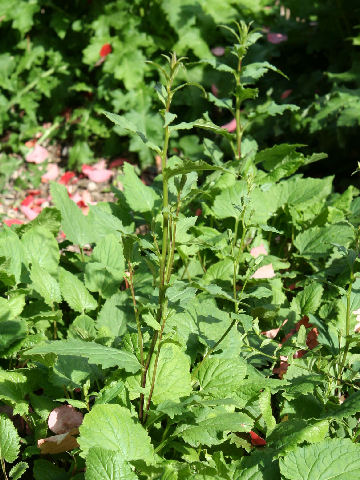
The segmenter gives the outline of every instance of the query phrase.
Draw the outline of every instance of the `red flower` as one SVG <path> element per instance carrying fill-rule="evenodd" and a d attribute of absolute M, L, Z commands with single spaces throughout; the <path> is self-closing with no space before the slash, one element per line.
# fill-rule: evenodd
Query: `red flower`
<path fill-rule="evenodd" d="M 110 53 L 112 52 L 112 48 L 110 44 L 108 42 L 101 47 L 100 53 L 100 57 L 105 57 Z"/>

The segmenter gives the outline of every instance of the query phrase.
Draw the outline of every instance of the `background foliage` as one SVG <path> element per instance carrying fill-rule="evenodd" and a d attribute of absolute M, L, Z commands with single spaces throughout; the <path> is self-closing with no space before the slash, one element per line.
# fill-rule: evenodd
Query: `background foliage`
<path fill-rule="evenodd" d="M 193 61 L 212 57 L 211 48 L 228 45 L 228 32 L 216 26 L 241 19 L 254 21 L 254 26 L 264 30 L 264 37 L 250 55 L 258 61 L 271 59 L 290 79 L 275 79 L 270 76 L 259 82 L 260 91 L 279 101 L 286 90 L 291 102 L 302 107 L 296 112 L 288 112 L 285 116 L 261 122 L 252 127 L 261 146 L 271 146 L 275 141 L 292 140 L 309 145 L 309 151 L 326 151 L 330 159 L 319 164 L 315 173 L 338 173 L 337 182 L 343 184 L 357 159 L 356 132 L 359 125 L 359 95 L 360 69 L 358 61 L 360 10 L 357 0 L 285 1 L 281 2 L 222 0 L 220 9 L 217 1 L 167 0 L 102 1 L 80 0 L 59 2 L 39 0 L 0 0 L 0 32 L 2 40 L 0 47 L 0 125 L 3 152 L 19 152 L 26 140 L 33 137 L 43 123 L 52 121 L 51 131 L 46 134 L 64 146 L 63 155 L 71 168 L 91 162 L 94 156 L 112 157 L 126 154 L 129 150 L 139 155 L 143 167 L 153 163 L 153 157 L 139 139 L 130 139 L 120 127 L 115 132 L 102 122 L 99 116 L 102 109 L 123 114 L 130 120 L 141 123 L 149 138 L 159 141 L 160 118 L 155 109 L 154 71 L 144 62 L 148 59 L 158 61 L 162 52 L 175 51 Z M 231 84 L 227 77 L 212 71 L 204 64 L 194 66 L 187 71 L 188 79 L 200 82 L 209 90 L 214 83 L 223 97 L 227 97 Z M 195 88 L 177 97 L 175 110 L 188 120 L 194 119 L 204 108 L 205 101 Z M 225 110 L 207 107 L 216 124 L 225 123 L 231 119 Z M 276 44 L 267 41 L 267 32 L 286 34 L 287 40 Z M 102 45 L 111 45 L 111 52 L 105 57 L 100 56 Z M 182 148 L 197 149 L 190 141 L 183 140 Z M 174 139 L 173 146 L 182 140 Z"/>

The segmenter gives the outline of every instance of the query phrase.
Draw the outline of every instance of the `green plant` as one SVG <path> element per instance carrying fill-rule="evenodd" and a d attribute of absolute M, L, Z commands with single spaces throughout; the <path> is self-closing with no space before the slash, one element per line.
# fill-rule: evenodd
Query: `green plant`
<path fill-rule="evenodd" d="M 245 126 L 296 107 L 272 102 L 254 102 L 256 81 L 274 67 L 267 62 L 250 62 L 246 51 L 260 36 L 242 22 L 229 31 L 235 36 L 236 63 L 202 60 L 234 78 L 232 99 L 208 98 L 227 107 L 238 121 L 234 134 L 216 125 L 207 112 L 200 118 L 182 123 L 171 109 L 178 93 L 203 88 L 194 81 L 184 82 L 183 59 L 172 54 L 156 65 L 164 82 L 155 84 L 163 123 L 158 143 L 150 140 L 142 127 L 121 116 L 106 112 L 108 118 L 162 158 L 162 170 L 151 186 L 144 185 L 130 163 L 125 162 L 121 179 L 123 190 L 113 189 L 118 202 L 92 204 L 86 217 L 69 197 L 65 186 L 54 183 L 50 186 L 55 208 L 46 208 L 32 222 L 0 230 L 0 401 L 8 416 L 1 415 L 0 455 L 5 476 L 10 462 L 21 460 L 13 469 L 20 476 L 29 462 L 35 480 L 46 478 L 103 479 L 236 479 L 251 478 L 262 480 L 345 476 L 356 479 L 360 471 L 358 438 L 359 380 L 358 314 L 360 299 L 358 227 L 360 203 L 357 190 L 351 186 L 343 194 L 333 193 L 332 178 L 305 178 L 298 170 L 323 158 L 324 154 L 302 155 L 297 144 L 280 144 L 261 150 Z M 191 157 L 184 148 L 171 155 L 179 131 L 205 132 L 196 143 L 199 147 Z M 12 452 L 4 451 L 4 435 L 11 437 Z M 11 420 L 19 423 L 20 441 Z M 64 411 L 68 415 L 66 426 L 60 420 Z M 56 241 L 60 229 L 67 238 Z"/>

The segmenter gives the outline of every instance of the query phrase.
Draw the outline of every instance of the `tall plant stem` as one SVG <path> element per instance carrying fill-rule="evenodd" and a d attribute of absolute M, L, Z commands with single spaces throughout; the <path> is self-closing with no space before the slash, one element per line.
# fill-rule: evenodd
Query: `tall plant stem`
<path fill-rule="evenodd" d="M 353 274 L 351 271 L 351 276 L 349 285 L 346 298 L 346 317 L 345 334 L 346 338 L 345 343 L 343 354 L 340 364 L 339 369 L 338 381 L 340 381 L 342 376 L 343 371 L 345 367 L 347 355 L 349 350 L 350 344 L 349 336 L 350 334 L 350 322 L 351 312 L 350 310 L 352 286 L 353 284 Z"/>
<path fill-rule="evenodd" d="M 5 480 L 8 480 L 8 476 L 7 475 L 5 466 L 5 462 L 3 458 L 1 458 L 1 464 L 2 470 L 4 477 Z"/>
<path fill-rule="evenodd" d="M 162 226 L 163 233 L 160 263 L 159 298 L 158 303 L 157 320 L 161 325 L 160 336 L 158 330 L 154 333 L 144 367 L 141 382 L 141 386 L 145 389 L 147 375 L 150 364 L 158 339 L 161 341 L 163 330 L 165 325 L 167 304 L 166 295 L 166 273 L 169 231 L 169 213 L 168 190 L 168 180 L 165 174 L 167 163 L 170 134 L 169 126 L 167 125 L 164 130 L 164 142 L 161 157 L 163 177 L 163 198 L 162 213 L 163 217 Z M 154 388 L 158 361 L 159 353 L 158 348 L 155 359 L 149 395 L 146 406 L 146 415 L 142 417 L 142 423 L 146 422 L 147 414 L 151 400 Z M 176 69 L 172 69 L 172 73 L 170 77 L 166 88 L 167 94 L 165 109 L 165 114 L 169 113 L 172 99 L 172 93 L 171 89 Z M 143 411 L 144 407 L 144 395 L 140 399 L 140 410 Z"/>
<path fill-rule="evenodd" d="M 236 127 L 236 156 L 237 160 L 241 160 L 241 148 L 242 134 L 242 130 L 240 120 L 241 113 L 240 112 L 241 105 L 241 101 L 238 90 L 236 94 L 236 101 L 235 105 L 236 109 L 235 111 Z M 239 58 L 238 63 L 236 79 L 236 87 L 237 91 L 241 86 L 241 74 L 242 58 Z"/>
<path fill-rule="evenodd" d="M 131 293 L 132 298 L 135 317 L 137 327 L 138 337 L 138 345 L 140 352 L 140 362 L 142 370 L 141 375 L 141 384 L 143 383 L 144 369 L 144 361 L 143 342 L 143 338 L 141 329 L 141 325 L 139 312 L 136 301 L 135 294 L 133 278 L 133 269 L 132 265 L 130 261 L 128 261 L 129 271 L 129 285 Z M 144 399 L 143 401 L 144 394 L 141 392 L 140 397 L 139 420 L 141 421 L 143 417 L 143 409 Z"/>

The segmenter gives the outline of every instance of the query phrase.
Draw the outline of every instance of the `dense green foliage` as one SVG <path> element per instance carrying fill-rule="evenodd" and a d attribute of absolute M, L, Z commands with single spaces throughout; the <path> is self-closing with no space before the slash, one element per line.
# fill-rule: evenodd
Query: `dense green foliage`
<path fill-rule="evenodd" d="M 263 35 L 242 23 L 224 27 L 235 43 L 227 50 L 235 64 L 203 58 L 202 64 L 233 80 L 229 98 L 211 97 L 214 104 L 230 112 L 237 122 L 234 134 L 217 126 L 206 113 L 190 121 L 172 112 L 177 96 L 197 89 L 204 95 L 203 86 L 184 81 L 184 60 L 173 54 L 150 66 L 162 80 L 156 83 L 161 123 L 154 139 L 137 119 L 108 112 L 104 115 L 148 150 L 160 156 L 162 169 L 151 187 L 143 184 L 131 164 L 125 162 L 122 177 L 123 191 L 114 189 L 118 202 L 92 205 L 86 217 L 69 197 L 65 187 L 54 182 L 50 188 L 55 208 L 46 208 L 30 223 L 0 230 L 0 402 L 0 456 L 3 473 L 14 480 L 28 474 L 36 480 L 74 479 L 78 480 L 193 479 L 279 480 L 344 478 L 357 480 L 360 470 L 358 439 L 360 282 L 359 277 L 359 191 L 351 186 L 342 194 L 333 192 L 333 177 L 307 178 L 297 171 L 326 157 L 322 154 L 303 155 L 299 144 L 284 143 L 263 149 L 246 131 L 286 112 L 298 110 L 293 105 L 260 99 L 252 109 L 246 105 L 258 96 L 257 82 L 265 75 L 285 75 L 267 61 L 251 62 L 251 51 Z M 187 133 L 176 155 L 170 155 L 170 142 L 181 132 Z M 63 415 L 71 413 L 74 418 L 61 421 Z M 67 237 L 57 241 L 60 230 Z"/>
<path fill-rule="evenodd" d="M 250 54 L 253 61 L 272 60 L 291 80 L 269 78 L 259 81 L 260 91 L 282 104 L 281 95 L 286 91 L 291 101 L 302 108 L 275 120 L 262 118 L 249 131 L 263 147 L 274 145 L 274 141 L 302 143 L 310 146 L 309 151 L 326 151 L 330 156 L 329 160 L 320 164 L 320 172 L 350 174 L 357 157 L 357 132 L 359 117 L 359 65 L 358 61 L 360 10 L 357 0 L 285 1 L 280 3 L 266 0 L 222 0 L 220 9 L 217 0 L 134 0 L 130 2 L 119 0 L 98 2 L 83 0 L 57 2 L 41 0 L 0 0 L 0 32 L 2 40 L 0 48 L 0 130 L 3 136 L 3 151 L 24 153 L 24 143 L 40 131 L 65 147 L 64 156 L 71 168 L 91 162 L 94 156 L 127 156 L 129 151 L 139 155 L 143 167 L 153 163 L 153 156 L 138 138 L 129 137 L 122 128 L 111 129 L 100 117 L 103 109 L 121 114 L 127 120 L 141 126 L 149 138 L 156 143 L 160 141 L 161 117 L 157 114 L 155 88 L 156 76 L 145 60 L 159 61 L 163 52 L 175 51 L 179 55 L 186 55 L 190 61 L 213 57 L 211 48 L 228 45 L 230 38 L 228 32 L 216 26 L 241 19 L 254 21 L 254 26 L 263 29 L 264 35 Z M 232 120 L 225 108 L 209 104 L 195 88 L 177 95 L 173 108 L 186 121 L 194 120 L 205 108 L 217 125 Z M 188 66 L 186 79 L 202 83 L 208 91 L 214 84 L 222 98 L 227 98 L 233 86 L 228 75 L 214 71 L 205 63 Z M 180 147 L 192 154 L 196 146 L 180 137 L 172 139 L 171 147 Z M 271 44 L 266 32 L 283 35 L 283 39 Z M 111 46 L 108 55 L 100 57 L 103 45 Z M 265 100 L 262 96 L 250 103 L 252 108 Z M 51 128 L 42 128 L 43 122 L 52 122 Z M 224 61 L 231 62 L 231 56 L 227 50 Z"/>

